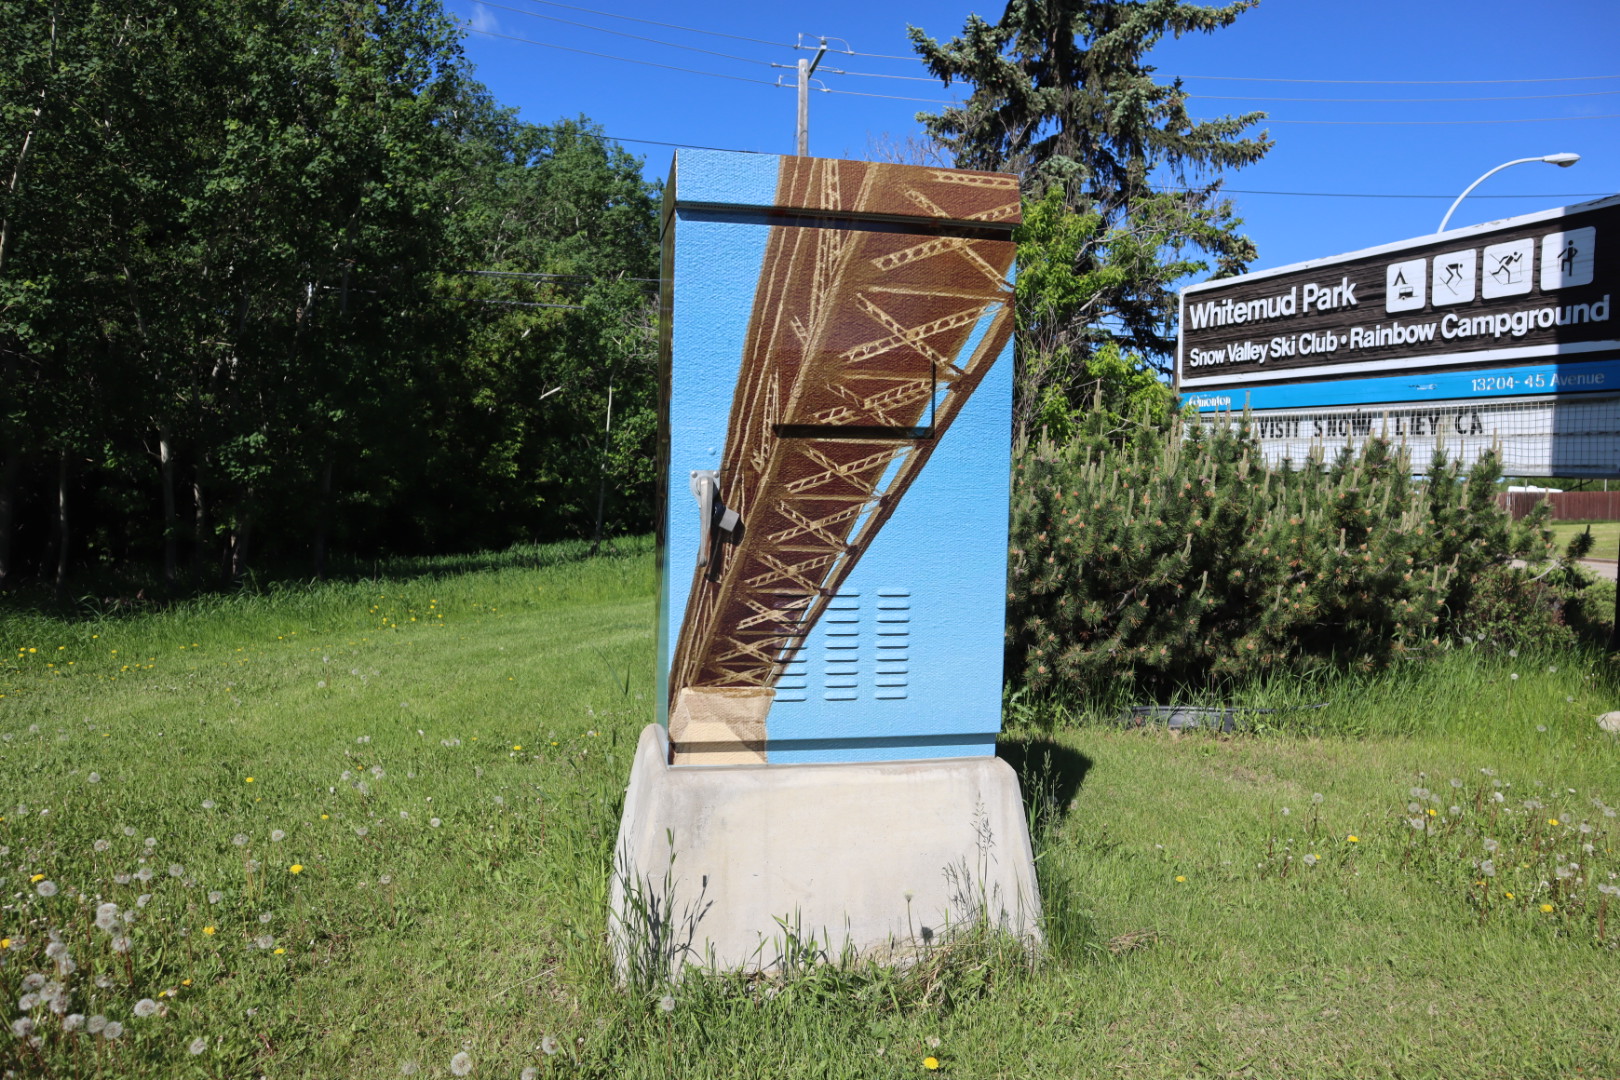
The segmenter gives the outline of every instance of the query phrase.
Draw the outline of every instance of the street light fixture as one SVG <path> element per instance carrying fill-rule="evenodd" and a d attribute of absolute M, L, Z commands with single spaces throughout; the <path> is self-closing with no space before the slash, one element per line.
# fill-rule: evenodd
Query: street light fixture
<path fill-rule="evenodd" d="M 1490 170 L 1475 181 L 1455 200 L 1444 216 L 1436 232 L 1443 233 L 1451 216 L 1464 199 L 1483 181 L 1501 170 L 1520 164 L 1535 162 L 1544 162 L 1567 168 L 1580 160 L 1580 155 L 1566 152 L 1537 157 L 1528 157 L 1507 162 Z"/>

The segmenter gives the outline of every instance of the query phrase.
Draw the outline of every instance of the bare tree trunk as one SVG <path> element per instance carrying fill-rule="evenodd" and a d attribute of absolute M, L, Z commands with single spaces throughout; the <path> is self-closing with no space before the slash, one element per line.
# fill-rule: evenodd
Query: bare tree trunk
<path fill-rule="evenodd" d="M 21 463 L 21 455 L 8 439 L 0 441 L 0 590 L 7 585 L 14 571 L 11 558 L 12 542 L 15 518 L 16 490 Z"/>
<path fill-rule="evenodd" d="M 178 554 L 177 517 L 173 450 L 169 432 L 161 427 L 158 434 L 163 513 L 164 581 L 171 590 L 176 584 L 178 569 Z"/>
<path fill-rule="evenodd" d="M 198 462 L 193 474 L 192 487 L 192 495 L 194 507 L 193 528 L 192 576 L 194 583 L 200 587 L 202 583 L 204 560 L 207 552 L 208 520 L 204 492 L 201 480 L 201 463 Z"/>
<path fill-rule="evenodd" d="M 54 590 L 59 598 L 65 586 L 69 557 L 68 482 L 69 476 L 69 452 L 64 448 L 59 455 L 57 482 L 56 530 L 57 545 Z"/>
<path fill-rule="evenodd" d="M 322 468 L 319 504 L 317 510 L 316 528 L 313 547 L 314 573 L 318 580 L 323 580 L 327 577 L 329 532 L 331 514 L 330 509 L 334 467 L 333 462 L 329 457 Z"/>
<path fill-rule="evenodd" d="M 240 581 L 247 572 L 248 564 L 249 543 L 251 538 L 253 521 L 251 508 L 254 497 L 254 490 L 250 487 L 246 490 L 244 502 L 249 509 L 244 509 L 231 535 L 229 574 L 232 582 Z"/>

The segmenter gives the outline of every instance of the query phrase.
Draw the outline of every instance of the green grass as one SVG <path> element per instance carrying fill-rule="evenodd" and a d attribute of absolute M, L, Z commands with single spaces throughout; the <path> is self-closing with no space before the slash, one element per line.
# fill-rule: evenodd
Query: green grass
<path fill-rule="evenodd" d="M 652 564 L 645 543 L 595 561 L 570 550 L 400 569 L 382 580 L 309 586 L 74 621 L 0 613 L 0 937 L 0 1019 L 12 1023 L 30 971 L 56 976 L 53 930 L 73 961 L 67 1010 L 123 1023 L 120 1040 L 70 1033 L 41 1005 L 38 1052 L 0 1026 L 0 1067 L 24 1076 L 395 1077 L 411 1062 L 423 1076 L 448 1076 L 454 1054 L 468 1053 L 475 1075 L 842 1077 L 922 1076 L 927 1055 L 949 1076 L 1548 1077 L 1620 1073 L 1620 960 L 1608 920 L 1598 942 L 1599 885 L 1618 872 L 1616 822 L 1590 800 L 1620 803 L 1620 748 L 1592 720 L 1617 702 L 1613 672 L 1597 656 L 1509 657 L 1462 649 L 1393 676 L 1280 683 L 1245 695 L 1251 731 L 1229 736 L 1118 730 L 1101 710 L 1069 714 L 1053 735 L 1051 708 L 1023 706 L 1005 743 L 1032 797 L 1051 949 L 1032 966 L 1000 942 L 964 940 L 940 947 L 909 971 L 821 968 L 791 980 L 691 979 L 673 989 L 674 1011 L 612 985 L 606 946 L 609 858 L 634 739 L 652 714 Z M 124 954 L 92 920 L 104 901 L 137 911 Z M 1475 885 L 1485 836 L 1503 844 L 1488 889 Z M 1580 886 L 1555 877 L 1574 857 Z"/>
<path fill-rule="evenodd" d="M 1595 540 L 1589 557 L 1613 561 L 1620 556 L 1620 521 L 1586 522 L 1551 522 L 1549 526 L 1561 551 L 1575 535 L 1590 529 Z"/>

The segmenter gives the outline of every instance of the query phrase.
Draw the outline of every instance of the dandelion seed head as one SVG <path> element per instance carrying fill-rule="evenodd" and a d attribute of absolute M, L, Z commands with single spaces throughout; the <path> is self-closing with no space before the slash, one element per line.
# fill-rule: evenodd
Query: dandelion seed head
<path fill-rule="evenodd" d="M 203 809 L 208 810 L 214 809 L 217 805 L 215 801 L 211 799 L 204 799 L 201 804 Z"/>
<path fill-rule="evenodd" d="M 275 944 L 275 940 L 273 936 L 266 934 L 255 937 L 255 946 L 261 950 L 268 950 L 274 948 Z"/>
<path fill-rule="evenodd" d="M 232 837 L 232 844 L 239 847 L 246 846 L 249 842 L 249 837 L 245 834 L 239 833 Z"/>
<path fill-rule="evenodd" d="M 1319 856 L 1313 853 L 1307 853 L 1303 858 L 1303 862 L 1308 866 L 1315 866 L 1319 861 Z"/>
<path fill-rule="evenodd" d="M 91 1035 L 101 1034 L 109 1021 L 104 1015 L 96 1014 L 89 1017 L 86 1023 L 86 1029 Z"/>
<path fill-rule="evenodd" d="M 119 1039 L 125 1030 L 123 1026 L 120 1022 L 108 1020 L 102 1032 L 104 1039 L 111 1041 Z"/>
<path fill-rule="evenodd" d="M 526 1066 L 520 1073 L 520 1080 L 538 1080 L 538 1069 L 533 1066 Z"/>
<path fill-rule="evenodd" d="M 171 864 L 168 868 L 169 877 L 178 878 L 184 878 L 185 870 L 182 864 Z"/>
<path fill-rule="evenodd" d="M 453 1056 L 450 1063 L 450 1070 L 453 1076 L 461 1077 L 469 1075 L 473 1067 L 472 1059 L 464 1050 Z"/>
<path fill-rule="evenodd" d="M 1493 860 L 1487 859 L 1481 862 L 1479 868 L 1481 873 L 1487 877 L 1493 877 L 1496 873 L 1496 868 Z"/>
<path fill-rule="evenodd" d="M 274 915 L 270 912 L 261 912 L 258 916 L 258 920 L 263 924 L 267 924 L 272 921 Z"/>
<path fill-rule="evenodd" d="M 104 852 L 110 849 L 110 842 L 105 839 L 97 839 L 93 844 L 93 849 L 97 852 Z"/>
<path fill-rule="evenodd" d="M 11 1022 L 10 1026 L 14 1035 L 19 1038 L 28 1038 L 34 1030 L 35 1026 L 34 1021 L 27 1017 L 19 1017 Z"/>
<path fill-rule="evenodd" d="M 147 837 L 143 842 L 146 849 L 151 850 L 156 848 L 158 842 L 155 837 Z"/>
<path fill-rule="evenodd" d="M 86 1019 L 84 1014 L 76 1013 L 66 1015 L 62 1022 L 62 1027 L 65 1032 L 75 1032 L 83 1027 Z"/>
<path fill-rule="evenodd" d="M 659 1010 L 667 1014 L 671 1013 L 675 1010 L 676 1004 L 675 998 L 669 994 L 665 994 L 659 998 L 657 1005 Z"/>
<path fill-rule="evenodd" d="M 1313 804 L 1321 804 L 1324 800 L 1324 795 L 1319 792 L 1312 794 L 1311 800 Z"/>
<path fill-rule="evenodd" d="M 132 944 L 132 940 L 126 935 L 121 933 L 114 936 L 110 942 L 110 947 L 113 952 L 120 954 L 126 954 L 130 951 Z"/>
<path fill-rule="evenodd" d="M 139 1018 L 146 1018 L 155 1015 L 159 1009 L 156 1001 L 150 998 L 142 998 L 135 1005 L 133 1009 L 134 1015 Z"/>
<path fill-rule="evenodd" d="M 273 829 L 270 834 L 270 840 L 273 842 L 280 842 L 285 839 L 286 834 L 284 830 L 278 829 Z"/>
<path fill-rule="evenodd" d="M 542 1038 L 540 1045 L 541 1050 L 547 1057 L 556 1055 L 560 1051 L 560 1046 L 557 1039 L 549 1035 Z"/>
<path fill-rule="evenodd" d="M 153 894 L 142 894 L 137 897 L 136 904 L 137 908 L 145 908 L 153 899 Z"/>
<path fill-rule="evenodd" d="M 44 880 L 37 883 L 35 887 L 36 892 L 42 897 L 48 898 L 56 895 L 58 890 L 56 884 L 49 880 Z"/>
<path fill-rule="evenodd" d="M 147 867 L 142 867 L 137 870 L 133 876 L 138 880 L 144 882 L 148 882 L 155 876 L 153 871 Z"/>
<path fill-rule="evenodd" d="M 198 1037 L 191 1042 L 188 1047 L 188 1051 L 192 1056 L 196 1056 L 200 1055 L 206 1051 L 208 1046 L 208 1039 L 205 1037 Z"/>
<path fill-rule="evenodd" d="M 418 1070 L 418 1064 L 413 1060 L 407 1060 L 401 1063 L 400 1070 L 401 1075 L 408 1076 L 412 1076 L 416 1074 Z"/>
<path fill-rule="evenodd" d="M 223 900 L 224 896 L 223 892 L 217 890 L 213 890 L 208 893 L 207 899 L 210 904 L 218 904 Z"/>

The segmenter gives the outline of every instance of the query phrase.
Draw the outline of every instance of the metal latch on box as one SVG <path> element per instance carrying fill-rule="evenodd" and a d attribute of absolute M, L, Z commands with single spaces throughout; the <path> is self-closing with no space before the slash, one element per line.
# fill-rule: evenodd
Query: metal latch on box
<path fill-rule="evenodd" d="M 692 470 L 690 474 L 690 490 L 698 502 L 700 514 L 700 538 L 697 565 L 700 569 L 709 565 L 714 546 L 721 541 L 734 542 L 740 538 L 741 519 L 738 513 L 724 505 L 720 495 L 718 470 Z"/>

